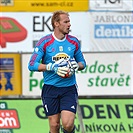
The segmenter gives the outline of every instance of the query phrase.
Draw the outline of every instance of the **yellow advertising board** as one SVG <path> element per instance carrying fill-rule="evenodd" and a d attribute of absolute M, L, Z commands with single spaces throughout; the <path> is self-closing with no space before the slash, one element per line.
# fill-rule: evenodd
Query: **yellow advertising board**
<path fill-rule="evenodd" d="M 0 0 L 0 11 L 3 12 L 25 12 L 23 11 L 30 12 L 52 12 L 56 10 L 64 10 L 69 12 L 70 11 L 88 11 L 89 9 L 89 3 L 88 1 L 90 0 Z"/>
<path fill-rule="evenodd" d="M 22 86 L 21 71 L 20 58 L 20 54 L 11 54 L 4 53 L 0 54 L 0 96 L 6 96 L 17 95 L 21 95 L 22 93 Z"/>

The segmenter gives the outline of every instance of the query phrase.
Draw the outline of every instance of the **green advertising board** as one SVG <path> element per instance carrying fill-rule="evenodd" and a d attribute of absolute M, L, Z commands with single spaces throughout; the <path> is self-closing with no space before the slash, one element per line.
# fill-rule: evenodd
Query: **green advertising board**
<path fill-rule="evenodd" d="M 82 133 L 82 125 L 80 120 L 79 122 L 79 118 L 81 118 L 80 114 L 83 114 L 82 115 L 85 133 L 132 133 L 133 131 L 133 99 L 79 99 L 80 110 L 81 111 L 77 113 L 75 120 L 76 132 L 74 133 Z M 0 103 L 0 133 L 47 133 L 49 132 L 48 121 L 43 109 L 41 99 L 10 99 L 8 100 L 1 100 Z M 61 133 L 62 131 L 62 126 L 61 128 Z"/>

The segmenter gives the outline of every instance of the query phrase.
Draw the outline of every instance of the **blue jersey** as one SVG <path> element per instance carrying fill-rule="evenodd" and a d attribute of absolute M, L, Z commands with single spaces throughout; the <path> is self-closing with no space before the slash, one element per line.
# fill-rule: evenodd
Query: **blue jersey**
<path fill-rule="evenodd" d="M 83 55 L 81 51 L 80 44 L 77 38 L 73 36 L 69 35 L 65 35 L 67 36 L 62 40 L 58 40 L 54 35 L 55 34 L 50 34 L 41 38 L 37 43 L 34 49 L 34 51 L 29 62 L 28 66 L 29 70 L 34 71 L 38 71 L 38 67 L 40 63 L 46 64 L 50 63 L 54 63 L 60 59 L 63 58 L 75 58 L 76 62 L 82 62 L 85 67 L 86 65 Z M 58 87 L 63 87 L 70 86 L 76 84 L 76 79 L 75 74 L 68 78 L 63 78 L 59 76 L 53 71 L 44 71 L 43 74 L 44 79 L 44 83 L 48 85 L 52 85 Z"/>

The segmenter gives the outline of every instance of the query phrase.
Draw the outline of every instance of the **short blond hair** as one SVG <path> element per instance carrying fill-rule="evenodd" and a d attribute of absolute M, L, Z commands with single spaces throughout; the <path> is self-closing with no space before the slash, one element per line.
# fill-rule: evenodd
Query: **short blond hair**
<path fill-rule="evenodd" d="M 54 12 L 52 17 L 51 20 L 52 27 L 55 28 L 54 22 L 59 22 L 60 20 L 60 16 L 61 14 L 65 14 L 69 16 L 68 12 L 67 12 L 60 10 L 58 11 L 56 11 Z"/>

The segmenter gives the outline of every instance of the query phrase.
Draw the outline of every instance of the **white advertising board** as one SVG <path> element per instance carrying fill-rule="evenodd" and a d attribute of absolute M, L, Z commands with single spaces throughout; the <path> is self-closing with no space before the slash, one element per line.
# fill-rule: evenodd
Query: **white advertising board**
<path fill-rule="evenodd" d="M 41 72 L 33 72 L 29 71 L 28 67 L 28 63 L 30 59 L 31 54 L 22 54 L 22 95 L 27 96 L 41 96 L 41 92 L 42 86 L 44 82 L 43 81 L 43 77 Z"/>
<path fill-rule="evenodd" d="M 133 0 L 89 0 L 90 2 L 90 10 L 95 10 L 110 11 L 133 11 Z"/>
<path fill-rule="evenodd" d="M 122 12 L 124 13 L 116 12 L 72 12 L 70 13 L 71 25 L 71 29 L 70 34 L 75 36 L 80 40 L 81 44 L 81 49 L 83 52 L 104 51 L 133 51 L 133 46 L 132 42 L 133 34 L 133 22 L 132 13 L 130 12 Z M 53 30 L 52 26 L 51 25 L 51 17 L 52 13 L 36 13 L 32 12 L 32 13 L 28 12 L 12 13 L 4 13 L 6 12 L 0 14 L 3 16 L 1 18 L 2 32 L 1 36 L 2 38 L 0 42 L 2 47 L 1 52 L 32 52 L 34 46 L 39 39 L 43 36 L 52 32 Z M 21 27 L 22 31 L 18 29 L 20 29 Z M 5 21 L 4 19 L 6 19 L 6 23 Z"/>
<path fill-rule="evenodd" d="M 92 53 L 88 54 L 85 54 L 85 58 L 87 63 L 87 66 L 85 70 L 77 73 L 77 79 L 79 87 L 79 94 L 82 95 L 104 95 L 102 96 L 109 95 L 131 95 L 131 83 L 132 79 L 131 72 L 131 53 Z"/>
<path fill-rule="evenodd" d="M 5 34 L 3 30 L 3 37 L 5 41 L 6 42 L 2 44 L 6 46 L 1 49 L 2 52 L 32 52 L 33 50 L 33 48 L 37 41 L 43 36 L 52 32 L 53 30 L 51 23 L 51 17 L 52 13 L 45 13 L 47 12 L 41 13 L 27 12 L 23 12 L 17 13 L 19 12 L 9 13 L 4 13 L 6 12 L 2 13 L 1 14 L 2 17 L 7 17 L 7 21 L 9 22 L 4 23 L 4 19 L 2 23 L 3 29 L 4 29 L 4 25 L 7 25 L 6 23 L 8 23 L 9 27 L 8 26 L 8 30 L 6 26 Z M 71 21 L 71 29 L 70 34 L 71 34 L 77 37 L 81 43 L 82 49 L 84 51 L 90 51 L 89 46 L 89 30 L 86 30 L 89 25 L 89 17 L 87 13 L 85 12 L 77 12 L 73 13 L 69 13 Z M 27 36 L 19 41 L 15 40 L 17 41 L 15 42 L 14 36 L 7 36 L 9 35 L 15 33 L 13 34 L 17 33 L 20 34 L 21 37 L 24 33 L 16 30 L 14 30 L 20 27 L 13 21 L 17 21 L 26 31 L 27 32 Z M 1 46 L 3 45 L 1 44 L 0 44 Z M 14 20 L 11 19 L 16 19 Z M 12 20 L 13 22 L 11 23 Z M 13 31 L 10 30 L 12 29 Z"/>
<path fill-rule="evenodd" d="M 129 95 L 133 94 L 133 87 L 131 87 L 131 81 L 133 81 L 133 77 L 131 75 L 131 53 L 84 53 L 84 56 L 86 60 L 87 66 L 85 70 L 77 72 L 76 74 L 78 87 L 79 87 L 79 96 L 94 96 L 105 95 L 103 96 L 110 95 Z M 43 83 L 43 80 L 42 73 L 38 72 L 33 72 L 33 73 L 29 71 L 27 65 L 31 54 L 22 54 L 22 89 L 23 87 L 22 94 L 25 96 L 40 96 Z"/>
<path fill-rule="evenodd" d="M 92 45 L 90 46 L 91 51 L 133 51 L 133 46 L 132 42 L 133 38 L 133 20 L 132 13 L 130 12 L 122 12 L 124 13 L 118 12 L 90 12 L 89 18 L 90 22 L 89 30 L 90 32 L 90 37 L 89 39 Z"/>

